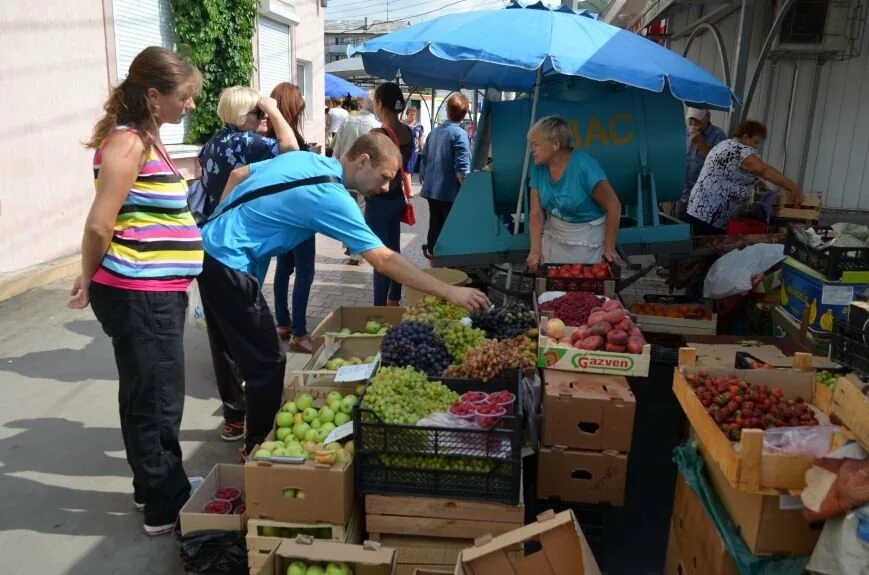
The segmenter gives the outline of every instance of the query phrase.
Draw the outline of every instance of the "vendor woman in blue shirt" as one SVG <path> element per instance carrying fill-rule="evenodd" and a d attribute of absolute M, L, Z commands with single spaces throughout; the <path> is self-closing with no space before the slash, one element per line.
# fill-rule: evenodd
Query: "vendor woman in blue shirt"
<path fill-rule="evenodd" d="M 549 115 L 535 123 L 528 135 L 534 164 L 530 176 L 530 236 L 531 248 L 527 260 L 528 267 L 537 272 L 540 263 L 597 263 L 604 259 L 611 261 L 618 259 L 616 245 L 621 209 L 620 201 L 597 161 L 583 152 L 572 149 L 570 129 L 566 121 L 559 117 Z"/>
<path fill-rule="evenodd" d="M 339 161 L 307 152 L 280 155 L 273 159 L 238 168 L 231 172 L 221 202 L 201 231 L 205 254 L 199 285 L 209 331 L 219 345 L 212 345 L 211 353 L 228 353 L 234 360 L 246 385 L 246 454 L 268 434 L 281 404 L 286 357 L 280 346 L 275 323 L 256 277 L 258 263 L 291 250 L 318 232 L 344 243 L 352 253 L 358 253 L 380 273 L 400 283 L 447 300 L 471 311 L 486 308 L 491 304 L 485 295 L 477 290 L 448 285 L 424 273 L 397 253 L 385 247 L 365 222 L 355 200 L 347 190 L 352 189 L 366 197 L 386 193 L 402 161 L 400 151 L 385 134 L 371 133 L 359 137 Z M 308 184 L 265 195 L 261 191 L 276 185 L 287 184 L 310 178 L 319 178 Z M 242 198 L 251 198 L 243 203 L 237 203 Z"/>

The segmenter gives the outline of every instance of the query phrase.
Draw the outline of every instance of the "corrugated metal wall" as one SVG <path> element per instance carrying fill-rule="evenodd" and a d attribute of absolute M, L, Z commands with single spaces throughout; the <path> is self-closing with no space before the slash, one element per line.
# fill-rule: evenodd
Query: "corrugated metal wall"
<path fill-rule="evenodd" d="M 851 210 L 869 210 L 869 62 L 869 34 L 864 34 L 862 52 L 858 58 L 842 62 L 827 62 L 820 69 L 814 60 L 780 60 L 774 67 L 768 59 L 751 104 L 749 117 L 763 121 L 769 129 L 769 137 L 762 151 L 764 160 L 783 171 L 791 179 L 798 180 L 804 155 L 804 146 L 809 146 L 802 189 L 809 194 L 822 195 L 825 208 Z M 723 73 L 714 39 L 708 33 L 695 39 L 687 56 L 723 80 Z M 757 2 L 747 85 L 753 72 L 762 43 L 771 24 L 771 3 Z M 735 63 L 739 11 L 715 24 L 723 36 L 732 73 Z M 668 13 L 670 34 L 677 33 L 702 16 L 702 7 L 676 7 Z M 819 72 L 821 79 L 814 119 L 808 118 L 813 80 Z M 713 112 L 713 123 L 726 128 L 726 113 Z M 671 49 L 681 54 L 688 38 L 671 41 Z M 807 140 L 810 121 L 814 122 L 811 140 Z M 788 123 L 788 112 L 792 107 L 792 115 Z M 766 114 L 767 98 L 770 108 Z"/>

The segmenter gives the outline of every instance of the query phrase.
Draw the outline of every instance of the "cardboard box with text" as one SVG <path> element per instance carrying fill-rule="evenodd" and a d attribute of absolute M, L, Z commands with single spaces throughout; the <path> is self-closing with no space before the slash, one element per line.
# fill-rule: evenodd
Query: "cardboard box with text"
<path fill-rule="evenodd" d="M 567 502 L 596 504 L 607 503 L 617 506 L 623 505 L 627 470 L 627 456 L 611 451 L 602 452 L 569 450 L 558 447 L 540 449 L 538 465 L 538 497 L 542 499 L 554 498 Z"/>

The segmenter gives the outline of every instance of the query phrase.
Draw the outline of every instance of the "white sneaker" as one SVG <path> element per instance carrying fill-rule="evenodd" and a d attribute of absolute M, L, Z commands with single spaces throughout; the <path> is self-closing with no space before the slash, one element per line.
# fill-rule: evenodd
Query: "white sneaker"
<path fill-rule="evenodd" d="M 169 524 L 157 526 L 153 526 L 146 524 L 144 526 L 145 533 L 149 536 L 157 536 L 171 533 L 174 529 L 175 525 L 175 522 Z"/>
<path fill-rule="evenodd" d="M 204 478 L 200 476 L 188 477 L 191 488 L 191 492 L 190 495 L 192 496 L 204 482 Z M 145 505 L 146 504 L 136 501 L 135 496 L 133 500 L 135 509 L 138 513 L 144 511 Z"/>

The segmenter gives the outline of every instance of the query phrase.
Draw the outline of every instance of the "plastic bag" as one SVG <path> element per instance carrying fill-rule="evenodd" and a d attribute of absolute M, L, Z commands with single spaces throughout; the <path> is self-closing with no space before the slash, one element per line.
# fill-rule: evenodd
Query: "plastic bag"
<path fill-rule="evenodd" d="M 218 531 L 213 530 L 193 533 L 179 538 L 181 557 L 185 565 L 185 572 L 221 575 L 245 575 L 249 574 L 245 537 L 244 532 L 224 531 Z"/>
<path fill-rule="evenodd" d="M 193 281 L 188 290 L 188 303 L 186 319 L 186 323 L 187 327 L 197 329 L 201 331 L 206 331 L 205 313 L 198 286 L 198 281 Z"/>
<path fill-rule="evenodd" d="M 772 454 L 809 455 L 816 457 L 823 457 L 829 453 L 833 434 L 840 428 L 834 426 L 807 426 L 803 427 L 791 427 L 773 428 L 765 430 L 763 434 L 763 452 Z"/>
<path fill-rule="evenodd" d="M 857 443 L 850 443 L 825 457 L 816 460 L 814 464 L 806 473 L 806 487 L 800 495 L 804 506 L 803 515 L 811 521 L 834 517 L 846 511 L 869 502 L 869 460 L 865 451 Z"/>
<path fill-rule="evenodd" d="M 755 244 L 740 250 L 734 250 L 726 254 L 713 263 L 706 276 L 703 294 L 706 299 L 720 299 L 748 292 L 752 289 L 752 277 L 765 272 L 784 259 L 784 246 L 780 244 Z"/>

